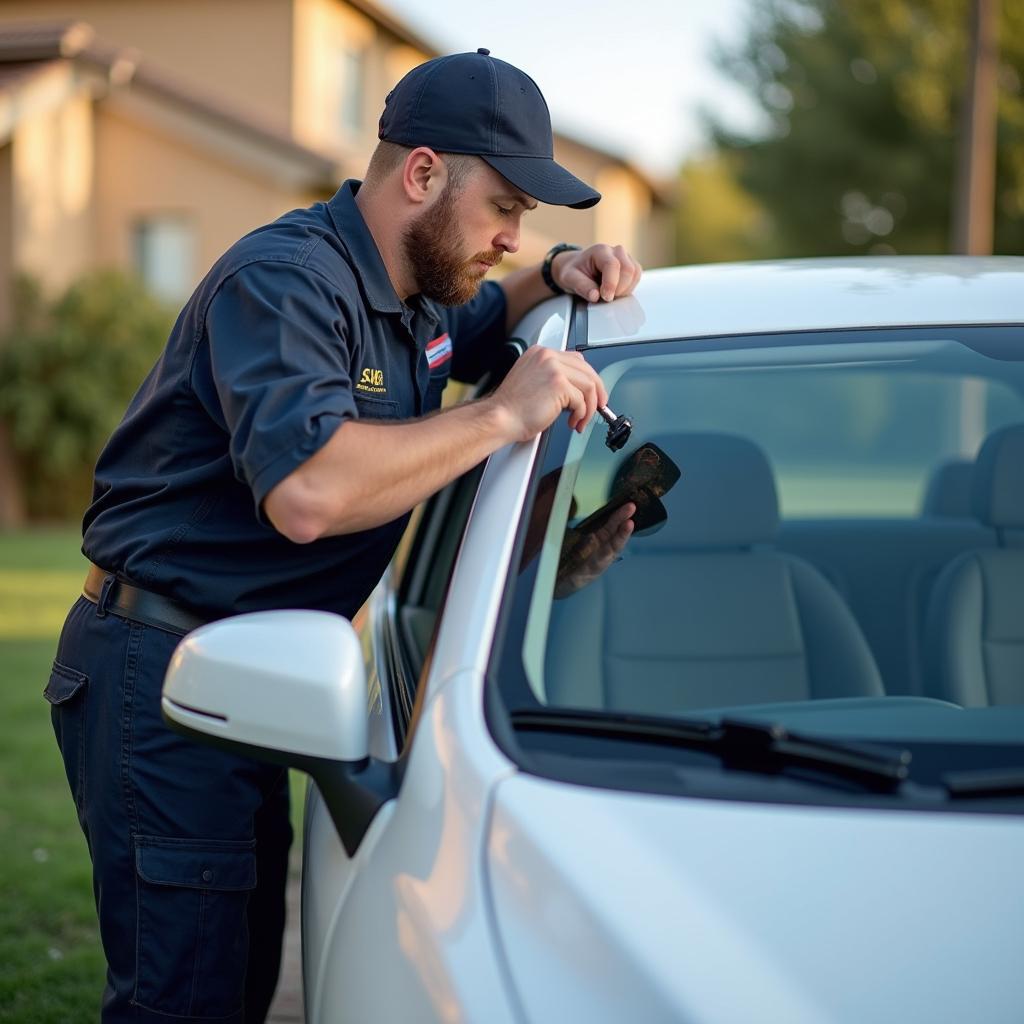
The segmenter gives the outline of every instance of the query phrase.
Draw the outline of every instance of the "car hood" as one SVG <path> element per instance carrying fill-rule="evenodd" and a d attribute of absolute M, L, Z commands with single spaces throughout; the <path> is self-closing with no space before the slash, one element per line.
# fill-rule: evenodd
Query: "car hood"
<path fill-rule="evenodd" d="M 789 1024 L 837 1022 L 1019 1021 L 1024 1018 L 1024 989 L 1020 984 L 1020 941 L 1024 909 L 1024 822 L 1018 817 L 751 804 L 614 792 L 564 784 L 519 774 L 499 783 L 494 796 L 486 854 L 495 926 L 524 1019 L 532 1024 L 569 1021 L 722 1022 L 775 1019 Z"/>

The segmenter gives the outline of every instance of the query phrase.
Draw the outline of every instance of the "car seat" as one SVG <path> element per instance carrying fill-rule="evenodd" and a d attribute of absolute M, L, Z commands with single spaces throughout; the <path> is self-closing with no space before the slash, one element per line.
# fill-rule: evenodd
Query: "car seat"
<path fill-rule="evenodd" d="M 830 697 L 879 696 L 884 692 L 876 665 L 856 620 L 832 585 L 805 560 L 772 549 L 780 520 L 773 474 L 763 450 L 745 438 L 719 433 L 680 433 L 651 439 L 681 467 L 682 478 L 663 500 L 669 516 L 660 533 L 631 539 L 622 559 L 591 585 L 553 605 L 544 678 L 548 703 L 669 714 L 700 708 Z"/>
<path fill-rule="evenodd" d="M 998 547 L 966 551 L 948 564 L 937 579 L 931 599 L 925 634 L 926 666 L 925 687 L 927 694 L 970 707 L 1024 703 L 1024 423 L 999 430 L 987 438 L 979 453 L 972 478 L 972 514 L 996 531 Z"/>
<path fill-rule="evenodd" d="M 950 459 L 938 465 L 929 478 L 922 505 L 921 516 L 931 518 L 971 519 L 971 481 L 974 464 L 973 460 L 965 459 Z"/>

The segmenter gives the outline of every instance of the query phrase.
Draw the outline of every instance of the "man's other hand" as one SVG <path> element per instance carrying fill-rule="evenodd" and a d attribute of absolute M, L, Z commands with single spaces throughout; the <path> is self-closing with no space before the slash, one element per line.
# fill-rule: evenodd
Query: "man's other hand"
<path fill-rule="evenodd" d="M 583 250 L 563 252 L 556 256 L 551 266 L 551 274 L 556 283 L 567 293 L 578 295 L 589 302 L 609 301 L 632 293 L 643 274 L 641 265 L 627 253 L 622 245 L 595 244 Z"/>
<path fill-rule="evenodd" d="M 565 597 L 583 588 L 603 574 L 618 558 L 633 532 L 634 526 L 632 518 L 636 511 L 636 503 L 628 502 L 613 511 L 606 522 L 597 530 L 582 537 L 571 528 L 567 528 L 563 552 L 559 565 L 554 594 L 556 599 Z"/>

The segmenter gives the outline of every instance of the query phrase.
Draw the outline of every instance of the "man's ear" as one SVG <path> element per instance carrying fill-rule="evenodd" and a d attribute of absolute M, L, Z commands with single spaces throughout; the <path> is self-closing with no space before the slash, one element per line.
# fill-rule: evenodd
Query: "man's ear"
<path fill-rule="evenodd" d="M 420 204 L 429 200 L 442 192 L 447 181 L 447 170 L 442 160 L 435 151 L 427 147 L 417 147 L 409 153 L 403 165 L 402 180 L 403 190 L 410 201 Z"/>

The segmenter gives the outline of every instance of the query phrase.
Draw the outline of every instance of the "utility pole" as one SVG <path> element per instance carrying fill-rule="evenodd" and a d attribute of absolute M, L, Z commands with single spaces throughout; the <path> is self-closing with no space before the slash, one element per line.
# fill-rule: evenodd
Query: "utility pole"
<path fill-rule="evenodd" d="M 964 254 L 992 254 L 995 202 L 996 123 L 997 119 L 998 0 L 971 0 L 970 50 L 968 56 L 968 75 L 961 108 L 958 141 L 959 150 L 954 199 L 953 251 Z"/>

